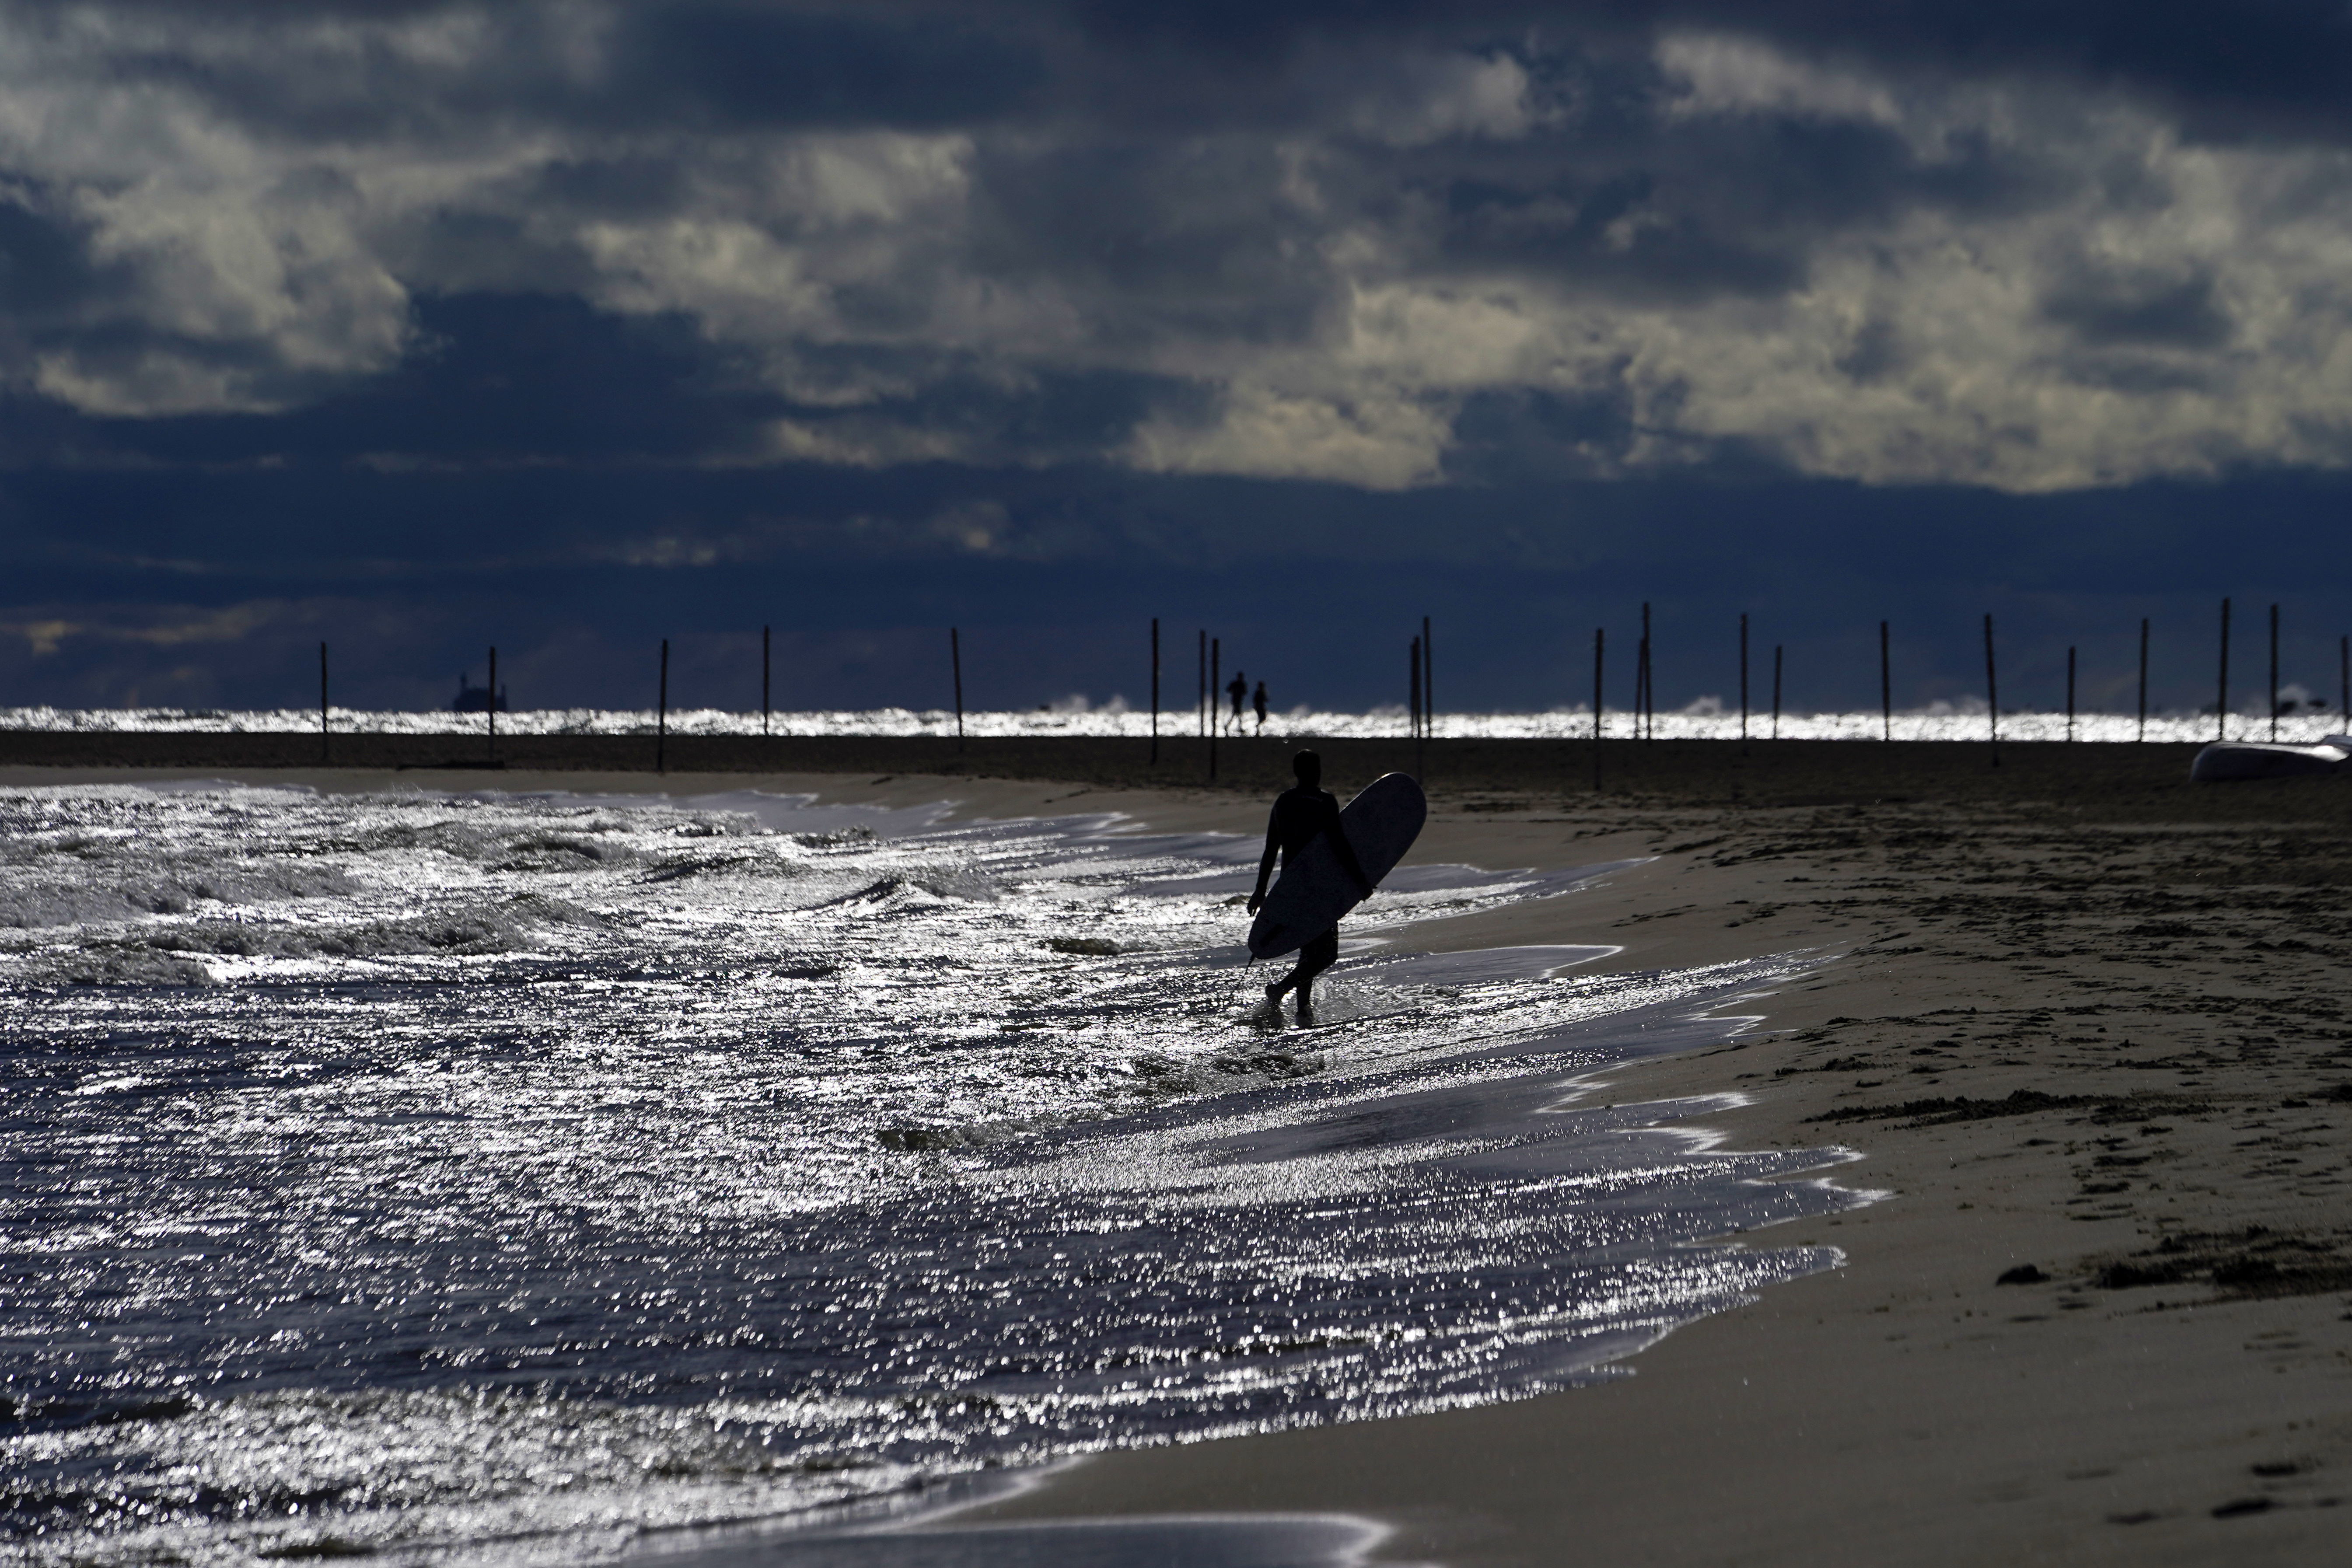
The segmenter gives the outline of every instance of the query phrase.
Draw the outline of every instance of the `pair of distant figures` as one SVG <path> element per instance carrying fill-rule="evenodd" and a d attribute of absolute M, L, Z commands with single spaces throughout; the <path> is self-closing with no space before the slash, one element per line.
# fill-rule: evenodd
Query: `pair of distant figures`
<path fill-rule="evenodd" d="M 1268 713 L 1268 698 L 1265 685 L 1262 680 L 1256 684 L 1253 699 L 1245 675 L 1237 668 L 1234 677 L 1225 689 L 1231 699 L 1231 717 L 1227 732 L 1239 730 L 1242 724 L 1245 700 L 1251 700 L 1254 706 L 1257 730 L 1261 733 Z"/>

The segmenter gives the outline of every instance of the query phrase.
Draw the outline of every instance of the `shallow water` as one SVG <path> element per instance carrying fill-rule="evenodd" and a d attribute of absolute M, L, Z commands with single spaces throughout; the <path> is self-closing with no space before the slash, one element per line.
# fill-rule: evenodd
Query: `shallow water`
<path fill-rule="evenodd" d="M 748 795 L 692 801 L 318 795 L 195 785 L 0 791 L 0 1532 L 11 1555 L 37 1562 L 247 1561 L 255 1552 L 404 1547 L 487 1562 L 576 1561 L 615 1552 L 646 1527 L 764 1518 L 1086 1450 L 1517 1398 L 1584 1379 L 1687 1319 L 1836 1260 L 1824 1248 L 1692 1246 L 1700 1239 L 1864 1201 L 1804 1171 L 1820 1154 L 1729 1152 L 1679 1123 L 1727 1101 L 1608 1106 L 1574 1081 L 1610 1062 L 1717 1041 L 1747 1026 L 1735 1005 L 1793 966 L 1580 979 L 1578 947 L 1416 956 L 1417 921 L 1573 891 L 1589 876 L 1416 867 L 1349 922 L 1352 955 L 1318 987 L 1322 1028 L 1292 1029 L 1249 1009 L 1265 975 L 1236 945 L 1255 842 L 1213 835 L 1142 835 L 1107 816 L 990 825 Z"/>

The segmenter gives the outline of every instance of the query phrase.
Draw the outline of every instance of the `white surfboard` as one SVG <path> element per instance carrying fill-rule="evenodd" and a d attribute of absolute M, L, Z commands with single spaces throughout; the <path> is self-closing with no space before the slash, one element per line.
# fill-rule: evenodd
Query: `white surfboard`
<path fill-rule="evenodd" d="M 1269 958 L 1290 952 L 1330 929 L 1362 899 L 1360 890 L 1344 869 L 1328 835 L 1324 833 L 1299 850 L 1283 868 L 1251 929 L 1247 944 L 1254 957 Z M 1426 800 L 1415 779 L 1402 773 L 1389 773 L 1374 781 L 1341 809 L 1340 825 L 1365 876 L 1376 888 L 1413 844 L 1426 818 Z"/>
<path fill-rule="evenodd" d="M 2216 742 L 2204 746 L 2193 760 L 2189 777 L 2198 783 L 2341 773 L 2352 752 L 2335 743 L 2341 737 L 2330 737 L 2327 742 L 2307 745 L 2242 742 Z"/>

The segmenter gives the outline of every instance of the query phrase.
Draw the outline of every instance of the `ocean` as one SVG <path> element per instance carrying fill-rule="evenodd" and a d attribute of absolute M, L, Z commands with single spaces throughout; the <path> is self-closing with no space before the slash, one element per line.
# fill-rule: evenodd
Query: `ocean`
<path fill-rule="evenodd" d="M 0 1556 L 37 1564 L 221 1563 L 368 1552 L 504 1565 L 601 1561 L 674 1528 L 824 1519 L 850 1505 L 904 1505 L 1076 1454 L 1518 1399 L 1601 1377 L 1674 1327 L 1840 1260 L 1833 1250 L 1732 1236 L 1869 1201 L 1822 1173 L 1834 1151 L 1738 1151 L 1705 1129 L 1734 1096 L 1622 1105 L 1587 1079 L 1615 1063 L 1718 1043 L 1757 1025 L 1753 1001 L 1821 956 L 1643 975 L 1582 973 L 1603 947 L 1422 952 L 1415 931 L 1439 918 L 1561 898 L 1612 872 L 1406 866 L 1355 916 L 1307 1031 L 1254 1009 L 1267 973 L 1240 947 L 1254 838 L 1151 833 L 1112 815 L 989 823 L 772 795 L 366 795 L 201 784 L 0 789 Z"/>
<path fill-rule="evenodd" d="M 163 708 L 93 710 L 0 707 L 0 730 L 85 732 L 318 732 L 319 709 L 202 710 Z M 1984 705 L 1938 703 L 1886 716 L 1878 710 L 1771 714 L 1761 707 L 1748 714 L 1745 733 L 1753 739 L 1984 742 L 1990 731 Z M 662 724 L 677 735 L 755 735 L 764 732 L 758 711 L 678 707 L 663 715 L 654 710 L 545 709 L 500 713 L 499 731 L 514 735 L 652 735 Z M 2003 711 L 1999 737 L 2008 742 L 2204 742 L 2218 737 L 2212 714 L 2150 713 L 2143 731 L 2136 714 L 2083 712 L 2070 723 L 2063 711 Z M 964 733 L 975 737 L 1149 737 L 1153 716 L 1116 696 L 1099 703 L 1074 696 L 1031 710 L 970 710 L 961 719 Z M 952 710 L 885 709 L 772 713 L 766 733 L 801 737 L 955 735 L 960 722 Z M 1401 704 L 1363 712 L 1338 712 L 1302 708 L 1270 712 L 1262 730 L 1251 713 L 1232 732 L 1286 739 L 1395 739 L 1411 734 L 1407 708 Z M 1594 725 L 1591 710 L 1583 706 L 1529 712 L 1440 712 L 1432 722 L 1437 739 L 1590 739 Z M 328 721 L 338 733 L 482 734 L 487 714 L 331 709 Z M 1737 740 L 1743 734 L 1740 712 L 1710 697 L 1684 710 L 1656 712 L 1652 731 L 1658 740 Z M 2279 741 L 2310 744 L 2343 729 L 2342 715 L 2317 709 L 2280 718 Z M 2268 718 L 2241 711 L 2227 721 L 2231 740 L 2269 739 Z M 1193 709 L 1162 710 L 1159 733 L 1173 738 L 1199 732 Z M 1622 739 L 1634 735 L 1633 714 L 1612 709 L 1603 715 L 1603 733 Z"/>

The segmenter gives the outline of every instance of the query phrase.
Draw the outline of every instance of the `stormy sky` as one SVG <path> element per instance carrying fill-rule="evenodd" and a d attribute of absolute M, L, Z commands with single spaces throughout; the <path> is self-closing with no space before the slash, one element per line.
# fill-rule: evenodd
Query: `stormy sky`
<path fill-rule="evenodd" d="M 946 626 L 961 626 L 976 705 L 1145 696 L 1147 617 L 1162 616 L 1182 704 L 1194 629 L 1210 627 L 1283 707 L 1399 700 L 1407 637 L 1435 617 L 1445 707 L 1543 708 L 1589 696 L 1593 626 L 1629 648 L 1641 603 L 1655 606 L 1662 703 L 1734 690 L 1736 616 L 1789 650 L 1791 706 L 1874 703 L 1876 621 L 1894 623 L 1899 702 L 1978 691 L 1980 616 L 1999 616 L 2016 703 L 2055 703 L 2068 644 L 2082 647 L 2085 703 L 2129 704 L 2139 617 L 2154 621 L 2158 703 L 2210 702 L 2216 605 L 2234 596 L 2250 693 L 2268 605 L 2284 605 L 2287 679 L 2335 695 L 2352 486 L 2352 10 L 2307 3 L 1612 4 L 856 0 L 855 4 L 0 3 L 0 704 L 278 705 L 314 698 L 316 642 L 333 643 L 343 701 L 433 707 L 494 641 L 517 706 L 648 704 L 656 638 L 676 642 L 675 701 L 756 707 L 760 626 L 776 628 L 780 706 L 944 703 Z"/>

